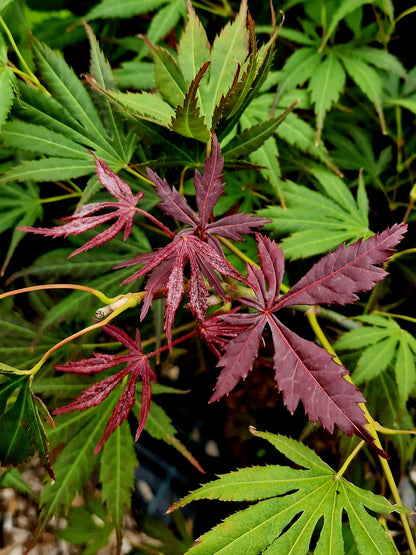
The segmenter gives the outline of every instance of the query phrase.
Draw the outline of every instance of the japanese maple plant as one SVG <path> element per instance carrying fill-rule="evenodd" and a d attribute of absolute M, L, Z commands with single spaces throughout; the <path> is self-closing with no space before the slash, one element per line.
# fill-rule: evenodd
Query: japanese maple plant
<path fill-rule="evenodd" d="M 211 45 L 191 3 L 187 2 L 187 21 L 176 55 L 141 36 L 154 63 L 157 94 L 118 92 L 110 68 L 89 25 L 83 24 L 91 47 L 91 71 L 85 89 L 60 56 L 33 38 L 33 53 L 45 87 L 24 63 L 24 80 L 4 132 L 5 145 L 42 155 L 6 172 L 3 182 L 38 175 L 66 189 L 58 201 L 80 197 L 75 211 L 50 227 L 35 227 L 42 201 L 39 196 L 36 209 L 19 221 L 3 271 L 21 239 L 39 235 L 77 246 L 73 252 L 57 247 L 68 264 L 85 256 L 86 266 L 106 248 L 105 264 L 116 253 L 109 270 L 119 294 L 112 296 L 90 284 L 56 283 L 50 266 L 51 282 L 0 292 L 6 312 L 10 298 L 28 292 L 33 300 L 26 312 L 49 306 L 43 294 L 59 290 L 82 291 L 99 300 L 85 327 L 66 321 L 54 335 L 45 332 L 49 324 L 63 321 L 69 303 L 56 308 L 49 322 L 23 330 L 29 354 L 22 365 L 0 361 L 0 460 L 3 468 L 0 484 L 23 485 L 16 468 L 37 455 L 48 475 L 40 501 L 40 520 L 26 549 L 31 550 L 53 516 L 68 515 L 69 531 L 80 525 L 71 521 L 72 500 L 98 466 L 102 502 L 108 512 L 108 538 L 115 528 L 117 552 L 121 552 L 124 508 L 130 502 L 136 462 L 134 443 L 142 441 L 144 431 L 176 448 L 199 472 L 205 470 L 178 437 L 166 413 L 154 400 L 157 394 L 179 392 L 162 381 L 159 362 L 196 343 L 218 375 L 209 403 L 226 402 L 254 373 L 266 383 L 272 374 L 276 400 L 288 414 L 304 412 L 309 420 L 303 440 L 315 425 L 334 437 L 342 463 L 336 471 L 303 442 L 250 427 L 250 432 L 283 454 L 286 464 L 244 467 L 205 484 L 170 507 L 172 513 L 191 501 L 204 498 L 248 503 L 193 543 L 188 540 L 189 554 L 344 553 L 344 548 L 366 553 L 396 553 L 396 546 L 384 515 L 403 530 L 403 543 L 416 553 L 408 518 L 389 464 L 393 451 L 378 435 L 412 435 L 412 429 L 384 427 L 371 416 L 367 403 L 376 388 L 360 391 L 358 385 L 384 372 L 393 361 L 403 411 L 415 382 L 408 371 L 416 346 L 410 334 L 382 314 L 364 313 L 351 322 L 333 307 L 354 304 L 388 275 L 387 268 L 408 228 L 405 222 L 381 226 L 377 234 L 368 230 L 368 201 L 361 171 L 358 181 L 357 202 L 320 142 L 326 113 L 338 98 L 346 78 L 337 54 L 349 72 L 353 58 L 324 48 L 340 21 L 365 2 L 344 2 L 332 8 L 328 35 L 317 52 L 303 52 L 328 72 L 335 66 L 340 87 L 321 100 L 311 78 L 317 122 L 317 134 L 291 112 L 300 100 L 289 94 L 279 116 L 272 115 L 279 98 L 266 92 L 278 31 L 273 10 L 270 40 L 258 50 L 254 23 L 243 0 L 238 14 Z M 277 128 L 288 119 L 289 143 L 319 160 L 307 166 L 301 158 L 292 162 L 319 182 L 317 190 L 281 180 L 273 137 Z M 363 451 L 375 473 L 382 469 L 382 487 L 375 493 L 349 482 L 343 475 Z M 254 198 L 268 202 L 268 196 L 255 189 L 246 204 L 243 187 L 233 192 L 234 170 L 263 178 L 273 191 L 274 205 L 255 204 Z M 364 348 L 352 378 L 332 346 L 343 350 Z M 337 324 L 346 320 L 348 331 L 335 343 L 329 340 L 319 321 L 320 315 Z M 320 254 L 299 280 L 297 271 L 285 273 L 285 252 L 290 260 Z M 86 19 L 105 18 L 111 3 L 104 1 L 91 10 Z M 373 339 L 388 353 L 377 369 L 370 366 L 375 354 Z M 349 229 L 330 225 L 332 204 L 340 219 L 353 221 Z M 369 94 L 385 131 L 384 115 L 377 94 Z M 291 329 L 304 316 L 314 335 L 305 339 L 305 328 Z M 313 229 L 313 241 L 299 257 L 295 251 Z M 318 241 L 321 225 L 340 234 Z M 34 189 L 31 180 L 23 196 L 31 206 Z M 83 192 L 71 179 L 90 176 Z M 293 233 L 279 245 L 272 231 Z M 314 202 L 323 214 L 314 229 Z M 302 84 L 285 68 L 282 79 Z M 367 62 L 378 61 L 377 54 L 367 48 Z M 293 136 L 312 137 L 312 148 Z M 25 275 L 25 269 L 12 275 L 6 285 Z M 91 553 L 106 541 L 105 536 L 88 548 Z M 56 372 L 66 395 L 57 395 Z M 91 337 L 98 341 L 91 346 L 78 340 Z M 384 497 L 387 482 L 394 504 Z M 274 106 L 267 118 L 263 113 L 265 104 Z M 403 73 L 390 56 L 389 67 Z M 0 22 L 8 37 L 11 33 L 0 15 Z M 363 365 L 372 367 L 367 378 Z M 10 199 L 16 193 L 5 186 Z M 5 320 L 13 331 L 19 326 Z M 89 201 L 98 192 L 98 202 Z"/>
<path fill-rule="evenodd" d="M 87 204 L 71 217 L 64 218 L 65 224 L 50 229 L 22 227 L 22 231 L 56 237 L 80 234 L 112 219 L 117 221 L 76 250 L 71 256 L 110 241 L 124 228 L 124 240 L 130 236 L 135 215 L 139 214 L 157 224 L 166 237 L 167 245 L 119 264 L 119 266 L 142 266 L 124 281 L 128 283 L 148 275 L 144 291 L 120 296 L 97 314 L 106 316 L 102 323 L 96 322 L 106 334 L 126 348 L 129 353 L 117 355 L 94 353 L 92 357 L 55 366 L 57 371 L 93 375 L 124 364 L 124 368 L 87 388 L 71 403 L 52 411 L 55 415 L 99 406 L 128 375 L 122 394 L 112 411 L 103 435 L 95 449 L 96 454 L 115 430 L 127 418 L 136 401 L 137 382 L 141 382 L 141 409 L 136 442 L 144 428 L 151 403 L 152 382 L 158 381 L 151 363 L 153 357 L 199 333 L 204 341 L 220 357 L 217 366 L 221 369 L 211 402 L 218 401 L 233 390 L 241 380 L 246 378 L 265 343 L 264 330 L 269 329 L 273 346 L 273 370 L 278 391 L 282 392 L 284 403 L 292 414 L 301 402 L 310 420 L 315 423 L 319 420 L 325 429 L 333 434 L 335 425 L 348 436 L 355 434 L 374 449 L 382 458 L 387 458 L 375 434 L 371 419 L 363 410 L 364 397 L 350 379 L 347 369 L 334 359 L 334 355 L 315 343 L 304 339 L 286 327 L 278 318 L 281 309 L 301 305 L 344 305 L 356 301 L 358 292 L 368 291 L 387 274 L 380 266 L 394 253 L 406 230 L 406 224 L 397 224 L 366 240 L 340 246 L 317 262 L 302 278 L 282 295 L 281 290 L 285 267 L 283 251 L 276 242 L 258 232 L 256 236 L 259 266 L 254 261 L 247 264 L 246 276 L 242 274 L 227 261 L 221 243 L 221 239 L 238 240 L 267 223 L 266 219 L 238 213 L 215 219 L 211 215 L 224 189 L 223 160 L 217 138 L 213 134 L 212 145 L 201 173 L 196 169 L 194 180 L 197 210 L 193 210 L 181 194 L 148 167 L 147 173 L 162 201 L 157 206 L 163 213 L 184 225 L 175 233 L 137 205 L 144 193 L 133 194 L 128 184 L 124 182 L 101 160 L 95 157 L 96 171 L 100 182 L 117 201 Z M 134 339 L 121 329 L 106 323 L 126 308 L 142 303 L 140 320 L 144 319 L 155 298 L 165 298 L 165 329 L 167 343 L 154 352 L 144 353 L 138 328 Z M 172 340 L 172 327 L 184 292 L 189 300 L 189 307 L 195 318 L 195 328 L 182 337 Z M 15 437 L 3 458 L 4 464 L 15 460 L 20 443 Z M 53 478 L 46 447 L 36 438 L 37 450 L 42 451 L 44 463 Z M 208 314 L 207 299 L 211 292 L 215 297 L 215 304 Z M 38 364 L 29 373 L 32 379 L 39 369 Z M 97 215 L 101 210 L 115 211 Z M 188 278 L 185 271 L 188 264 L 190 272 Z M 2 365 L 3 370 L 14 370 Z"/>

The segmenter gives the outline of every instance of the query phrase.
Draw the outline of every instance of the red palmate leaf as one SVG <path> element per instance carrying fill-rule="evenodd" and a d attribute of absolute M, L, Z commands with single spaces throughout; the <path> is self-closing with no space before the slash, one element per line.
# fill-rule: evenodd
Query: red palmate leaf
<path fill-rule="evenodd" d="M 137 329 L 134 341 L 123 331 L 114 326 L 108 325 L 102 328 L 107 334 L 119 341 L 129 350 L 129 354 L 123 355 L 94 354 L 91 358 L 54 367 L 59 371 L 85 374 L 101 372 L 119 365 L 127 363 L 124 369 L 100 382 L 94 384 L 83 392 L 76 400 L 63 407 L 56 409 L 52 414 L 61 414 L 78 410 L 84 410 L 99 405 L 126 376 L 131 374 L 127 384 L 118 402 L 114 408 L 102 438 L 96 447 L 95 453 L 99 452 L 102 446 L 112 433 L 128 416 L 131 409 L 135 402 L 136 383 L 141 376 L 142 382 L 142 396 L 140 420 L 136 435 L 136 442 L 144 428 L 151 401 L 151 380 L 156 381 L 156 376 L 146 356 L 142 351 L 139 331 Z"/>
<path fill-rule="evenodd" d="M 220 244 L 216 236 L 224 237 L 233 240 L 240 240 L 243 234 L 249 233 L 270 220 L 243 214 L 237 214 L 220 218 L 214 222 L 208 223 L 214 207 L 225 188 L 222 173 L 224 162 L 216 135 L 212 140 L 212 154 L 206 158 L 202 173 L 196 171 L 194 181 L 196 192 L 196 200 L 199 213 L 195 213 L 176 189 L 169 186 L 166 180 L 161 178 L 153 170 L 147 169 L 148 176 L 155 185 L 155 191 L 163 202 L 158 205 L 161 210 L 178 221 L 186 225 L 167 246 L 150 253 L 139 255 L 115 267 L 119 268 L 139 264 L 145 265 L 123 283 L 128 283 L 147 274 L 151 274 L 145 288 L 147 292 L 141 314 L 141 319 L 146 315 L 155 292 L 163 288 L 166 288 L 165 319 L 165 328 L 169 344 L 171 344 L 171 329 L 178 306 L 185 290 L 184 269 L 189 262 L 190 268 L 190 276 L 187 290 L 192 312 L 200 320 L 204 319 L 207 307 L 208 290 L 204 280 L 221 296 L 225 296 L 218 274 L 245 282 L 243 276 L 226 261 Z"/>
<path fill-rule="evenodd" d="M 297 304 L 337 303 L 342 304 L 356 300 L 356 292 L 367 291 L 386 275 L 385 271 L 374 266 L 386 262 L 407 229 L 403 223 L 386 230 L 382 234 L 371 237 L 366 241 L 359 241 L 347 247 L 343 245 L 323 258 L 287 293 L 279 298 L 279 291 L 284 271 L 284 261 L 283 252 L 274 241 L 256 234 L 261 269 L 251 264 L 247 266 L 247 281 L 256 296 L 239 298 L 240 304 L 256 309 L 257 313 L 235 313 L 218 316 L 224 322 L 234 326 L 240 326 L 241 332 L 227 344 L 217 366 L 223 368 L 219 376 L 211 402 L 216 401 L 231 391 L 240 379 L 246 378 L 257 356 L 264 329 L 267 324 L 271 331 L 274 348 L 274 371 L 278 388 L 289 411 L 293 413 L 301 400 L 311 422 L 320 420 L 324 428 L 332 432 L 336 424 L 347 436 L 358 435 L 385 457 L 383 452 L 374 445 L 373 439 L 366 426 L 368 422 L 358 404 L 365 401 L 358 388 L 343 378 L 349 373 L 344 367 L 336 363 L 331 355 L 321 348 L 291 331 L 278 320 L 276 313 L 280 308 Z"/>
<path fill-rule="evenodd" d="M 85 205 L 72 216 L 61 219 L 66 222 L 64 225 L 51 228 L 35 228 L 27 226 L 18 227 L 19 230 L 56 238 L 62 236 L 77 235 L 107 222 L 112 219 L 117 218 L 116 222 L 109 228 L 102 232 L 79 248 L 74 251 L 68 258 L 111 240 L 124 228 L 124 241 L 128 238 L 132 230 L 134 217 L 137 211 L 136 205 L 143 196 L 143 191 L 133 195 L 129 185 L 120 179 L 105 162 L 99 159 L 94 155 L 95 160 L 96 172 L 101 183 L 119 202 L 101 202 Z M 112 212 L 96 215 L 96 212 L 109 209 L 116 209 Z"/>

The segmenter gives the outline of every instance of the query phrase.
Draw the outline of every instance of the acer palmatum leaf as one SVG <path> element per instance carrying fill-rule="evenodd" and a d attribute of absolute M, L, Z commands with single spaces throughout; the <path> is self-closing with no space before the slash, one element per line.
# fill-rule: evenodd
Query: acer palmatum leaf
<path fill-rule="evenodd" d="M 124 355 L 94 354 L 91 358 L 54 367 L 59 371 L 83 374 L 92 374 L 107 370 L 121 364 L 127 364 L 124 369 L 100 382 L 94 384 L 83 392 L 76 400 L 63 407 L 54 410 L 53 415 L 61 414 L 78 410 L 83 410 L 99 405 L 124 378 L 130 374 L 127 384 L 119 400 L 114 408 L 102 438 L 95 448 L 95 453 L 99 452 L 105 442 L 117 427 L 127 418 L 135 401 L 136 383 L 140 377 L 142 381 L 142 392 L 140 420 L 136 435 L 136 442 L 143 430 L 150 407 L 151 397 L 151 381 L 156 381 L 156 377 L 148 359 L 143 353 L 141 346 L 140 334 L 137 329 L 135 340 L 131 339 L 125 332 L 114 326 L 106 325 L 102 329 L 109 335 L 118 341 L 129 350 L 129 354 Z"/>
<path fill-rule="evenodd" d="M 355 292 L 368 290 L 387 273 L 374 266 L 384 262 L 392 255 L 393 249 L 402 238 L 407 226 L 401 223 L 364 242 L 359 241 L 348 247 L 342 246 L 322 259 L 286 294 L 279 299 L 279 291 L 284 271 L 284 261 L 282 249 L 272 240 L 256 234 L 260 266 L 248 265 L 246 282 L 253 290 L 255 298 L 245 297 L 239 298 L 240 304 L 256 309 L 256 313 L 235 313 L 218 316 L 225 322 L 240 327 L 241 332 L 227 344 L 218 364 L 222 369 L 210 402 L 216 401 L 231 391 L 240 380 L 246 378 L 257 356 L 264 329 L 267 324 L 271 331 L 274 350 L 274 369 L 276 382 L 288 409 L 293 413 L 301 401 L 309 418 L 314 422 L 319 419 L 326 430 L 333 432 L 335 424 L 348 436 L 356 434 L 367 442 L 381 455 L 386 456 L 375 444 L 366 427 L 368 423 L 358 403 L 364 402 L 364 397 L 354 385 L 343 378 L 349 373 L 344 367 L 336 363 L 331 355 L 315 344 L 300 337 L 282 324 L 275 315 L 279 308 L 296 304 L 316 304 L 318 299 L 325 303 L 335 298 L 337 290 L 342 300 L 339 305 L 356 299 Z"/>
<path fill-rule="evenodd" d="M 367 291 L 373 288 L 376 283 L 384 278 L 388 274 L 381 268 L 376 266 L 388 260 L 391 255 L 395 252 L 394 248 L 402 239 L 407 227 L 406 223 L 396 224 L 378 235 L 374 235 L 364 241 L 360 240 L 348 246 L 341 245 L 333 252 L 328 254 L 318 262 L 284 295 L 277 302 L 275 309 L 285 306 L 299 305 L 332 304 L 342 305 L 355 302 L 358 298 L 356 293 Z"/>
<path fill-rule="evenodd" d="M 207 157 L 201 173 L 195 171 L 195 181 L 196 197 L 199 215 L 192 209 L 177 190 L 151 170 L 147 169 L 148 176 L 155 185 L 155 192 L 164 201 L 157 206 L 166 214 L 187 226 L 178 233 L 168 245 L 153 252 L 140 255 L 120 264 L 116 268 L 144 264 L 142 268 L 122 283 L 129 283 L 151 273 L 145 288 L 147 292 L 140 318 L 146 316 L 155 292 L 165 287 L 166 295 L 165 328 L 169 345 L 171 344 L 171 329 L 177 309 L 185 290 L 184 269 L 189 262 L 190 268 L 190 276 L 187 289 L 192 313 L 200 320 L 204 319 L 207 308 L 207 298 L 209 294 L 205 282 L 220 296 L 225 296 L 218 274 L 244 282 L 243 276 L 229 264 L 225 258 L 217 236 L 233 240 L 241 240 L 243 234 L 247 234 L 271 220 L 244 214 L 237 214 L 223 217 L 209 223 L 213 209 L 224 189 L 222 172 L 224 163 L 217 138 L 213 134 L 211 155 Z"/>
<path fill-rule="evenodd" d="M 101 202 L 85 205 L 72 216 L 63 218 L 64 225 L 51 228 L 37 228 L 26 226 L 18 227 L 19 230 L 56 238 L 62 236 L 77 235 L 85 231 L 93 229 L 97 226 L 105 223 L 112 219 L 117 218 L 116 222 L 109 228 L 105 230 L 73 252 L 68 258 L 102 244 L 113 239 L 124 227 L 124 241 L 131 233 L 135 214 L 139 211 L 136 207 L 137 203 L 144 196 L 143 191 L 133 195 L 129 185 L 120 179 L 105 162 L 94 155 L 97 176 L 102 185 L 116 198 L 118 202 Z M 114 211 L 99 215 L 94 215 L 100 210 L 114 209 Z"/>
<path fill-rule="evenodd" d="M 153 271 L 145 287 L 147 293 L 141 314 L 141 319 L 143 319 L 150 305 L 151 298 L 156 291 L 165 286 L 166 291 L 165 312 L 165 328 L 169 344 L 171 344 L 171 330 L 176 312 L 185 289 L 184 278 L 184 268 L 190 261 L 190 273 L 188 293 L 191 310 L 198 319 L 203 319 L 206 313 L 208 292 L 203 276 L 205 277 L 209 285 L 215 289 L 219 295 L 224 295 L 221 287 L 221 283 L 215 272 L 243 282 L 243 277 L 212 245 L 202 241 L 199 237 L 183 233 L 176 236 L 174 240 L 165 247 L 151 254 L 139 255 L 133 259 L 117 266 L 121 267 L 142 262 L 142 258 L 147 261 L 143 268 L 123 282 L 128 283 Z"/>

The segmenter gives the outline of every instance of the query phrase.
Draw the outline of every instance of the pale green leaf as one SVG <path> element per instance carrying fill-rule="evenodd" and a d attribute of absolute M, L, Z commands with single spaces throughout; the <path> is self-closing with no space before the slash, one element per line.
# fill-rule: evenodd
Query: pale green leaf
<path fill-rule="evenodd" d="M 312 102 L 315 106 L 316 119 L 317 123 L 317 130 L 315 140 L 315 145 L 319 144 L 322 131 L 325 114 L 339 98 L 345 84 L 345 73 L 341 64 L 337 59 L 332 50 L 331 50 L 325 60 L 321 63 L 313 74 L 309 84 L 309 89 L 311 92 L 311 98 Z"/>
<path fill-rule="evenodd" d="M 118 535 L 120 537 L 125 508 L 130 506 L 132 492 L 134 488 L 134 475 L 137 464 L 137 459 L 134 447 L 134 441 L 127 421 L 123 421 L 121 425 L 116 428 L 104 445 L 100 463 L 100 480 L 102 484 L 102 498 L 106 505 Z"/>
<path fill-rule="evenodd" d="M 117 0 L 117 3 L 112 0 L 102 0 L 99 4 L 95 6 L 86 14 L 85 19 L 87 21 L 100 18 L 104 19 L 109 18 L 121 18 L 125 19 L 151 11 L 158 9 L 161 5 L 165 4 L 168 0 Z"/>
<path fill-rule="evenodd" d="M 342 531 L 342 511 L 346 512 L 360 553 L 364 555 L 383 554 L 395 554 L 395 548 L 377 519 L 370 515 L 367 510 L 387 514 L 394 510 L 400 510 L 382 497 L 357 487 L 340 477 L 311 450 L 289 438 L 254 432 L 257 435 L 269 441 L 288 458 L 301 465 L 305 470 L 294 469 L 281 465 L 247 468 L 221 476 L 216 480 L 201 487 L 175 504 L 174 509 L 181 507 L 196 499 L 214 499 L 240 501 L 261 501 L 237 512 L 207 533 L 187 552 L 191 555 L 210 555 L 217 553 L 232 555 L 239 553 L 250 555 L 283 555 L 288 554 L 305 555 L 309 552 L 313 534 L 318 536 L 316 551 L 317 555 L 345 553 Z M 323 519 L 325 525 L 319 530 L 317 524 Z"/>
<path fill-rule="evenodd" d="M 394 99 L 388 99 L 384 102 L 389 105 L 398 106 L 402 107 L 408 110 L 414 114 L 416 114 L 416 97 L 413 99 L 400 98 Z"/>
<path fill-rule="evenodd" d="M 169 104 L 156 95 L 147 92 L 133 93 L 107 92 L 108 96 L 113 99 L 124 108 L 133 116 L 167 127 L 169 126 L 171 117 L 174 116 L 174 110 Z"/>
<path fill-rule="evenodd" d="M 208 82 L 202 81 L 200 89 L 200 93 L 201 107 L 206 119 L 207 127 L 210 127 L 215 107 L 220 101 L 222 95 L 224 95 L 231 86 L 238 68 L 238 64 L 243 64 L 248 54 L 248 49 L 249 37 L 246 23 L 247 13 L 247 0 L 243 0 L 240 7 L 240 10 L 234 22 L 227 24 L 216 38 L 212 47 L 210 60 L 209 77 Z"/>
<path fill-rule="evenodd" d="M 396 356 L 395 371 L 395 375 L 400 397 L 403 403 L 406 403 L 416 383 L 416 374 L 415 359 L 416 351 L 411 348 L 405 332 L 403 332 L 403 338 L 399 343 Z"/>
<path fill-rule="evenodd" d="M 145 38 L 146 43 L 148 47 L 154 63 L 154 78 L 159 92 L 167 101 L 174 108 L 182 103 L 187 88 L 181 71 L 172 55 L 165 49 L 159 46 L 153 44 Z"/>
<path fill-rule="evenodd" d="M 361 47 L 356 50 L 355 55 L 364 61 L 371 64 L 376 67 L 387 72 L 396 74 L 405 79 L 407 78 L 407 72 L 400 60 L 395 56 L 387 51 L 379 48 L 369 47 Z"/>
<path fill-rule="evenodd" d="M 0 63 L 0 131 L 9 113 L 12 106 L 13 98 L 13 92 L 15 80 L 14 75 L 12 69 Z"/>
<path fill-rule="evenodd" d="M 101 87 L 108 89 L 116 89 L 116 83 L 110 66 L 99 47 L 98 42 L 90 26 L 84 23 L 90 44 L 90 51 L 91 55 L 90 64 L 90 71 L 92 75 Z M 124 159 L 129 158 L 126 154 L 126 141 L 118 113 L 113 107 L 109 100 L 95 93 L 95 100 L 101 116 L 111 137 L 117 145 L 117 149 L 120 153 L 124 153 Z"/>
<path fill-rule="evenodd" d="M 190 2 L 188 4 L 188 20 L 186 24 L 185 29 L 180 38 L 178 52 L 178 63 L 188 87 L 206 61 L 210 60 L 211 50 L 205 31 Z"/>
<path fill-rule="evenodd" d="M 416 379 L 416 367 L 415 363 L 416 347 L 416 341 L 410 333 L 403 329 L 393 319 L 375 315 L 365 315 L 357 318 L 357 319 L 369 325 L 345 333 L 335 344 L 334 348 L 338 351 L 350 350 L 355 351 L 363 350 L 353 375 L 355 383 L 359 383 L 370 380 L 376 376 L 379 381 L 383 372 L 385 373 L 389 365 L 393 362 L 396 381 L 399 392 L 400 405 L 403 409 L 414 386 Z"/>
<path fill-rule="evenodd" d="M 153 89 L 156 85 L 154 78 L 154 68 L 152 63 L 148 62 L 137 61 L 134 60 L 123 62 L 119 68 L 114 70 L 114 75 L 121 89 L 131 88 L 139 90 L 148 90 Z"/>

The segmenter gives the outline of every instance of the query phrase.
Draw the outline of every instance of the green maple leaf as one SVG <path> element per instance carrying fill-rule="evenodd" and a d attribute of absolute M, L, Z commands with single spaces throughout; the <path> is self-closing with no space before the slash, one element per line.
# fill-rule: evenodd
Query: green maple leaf
<path fill-rule="evenodd" d="M 280 244 L 287 257 L 294 259 L 322 253 L 334 248 L 343 242 L 351 242 L 370 235 L 369 228 L 367 199 L 364 184 L 360 183 L 356 201 L 342 178 L 321 167 L 313 166 L 310 171 L 311 175 L 317 180 L 317 191 L 288 181 L 283 184 L 283 194 L 286 204 L 286 210 L 278 206 L 271 206 L 258 211 L 258 215 L 272 219 L 272 223 L 266 226 L 280 235 L 291 234 L 282 240 Z"/>
<path fill-rule="evenodd" d="M 400 327 L 398 323 L 392 319 L 374 315 L 364 315 L 356 319 L 370 325 L 346 332 L 334 346 L 338 350 L 363 350 L 353 375 L 354 383 L 360 384 L 378 377 L 394 362 L 394 372 L 402 406 L 405 408 L 408 398 L 416 382 L 416 368 L 415 364 L 416 346 L 416 340 L 410 333 Z"/>
<path fill-rule="evenodd" d="M 352 534 L 359 552 L 366 555 L 375 554 L 384 555 L 396 553 L 394 546 L 377 519 L 369 514 L 368 510 L 383 514 L 403 510 L 391 504 L 384 498 L 354 485 L 338 475 L 310 449 L 292 439 L 268 433 L 256 432 L 252 430 L 255 435 L 267 440 L 288 458 L 303 469 L 296 469 L 281 465 L 246 468 L 221 476 L 215 481 L 208 483 L 173 505 L 172 510 L 179 508 L 196 499 L 218 499 L 224 501 L 259 501 L 232 515 L 200 538 L 198 543 L 188 551 L 189 555 L 235 554 L 256 555 L 262 553 L 281 555 L 287 554 L 306 555 L 309 551 L 313 533 L 319 534 L 314 555 L 341 554 L 345 552 L 342 530 L 343 512 L 347 514 Z"/>

